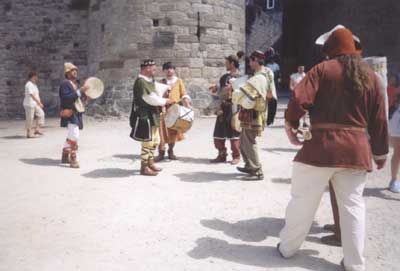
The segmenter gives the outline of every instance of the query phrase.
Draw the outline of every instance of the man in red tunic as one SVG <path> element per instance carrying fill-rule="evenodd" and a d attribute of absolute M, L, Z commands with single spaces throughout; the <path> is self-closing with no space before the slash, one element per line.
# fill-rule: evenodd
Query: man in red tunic
<path fill-rule="evenodd" d="M 367 172 L 372 171 L 372 159 L 379 169 L 383 168 L 388 152 L 388 132 L 384 101 L 380 90 L 381 86 L 375 74 L 361 58 L 356 48 L 351 31 L 343 27 L 331 32 L 323 47 L 323 52 L 331 58 L 313 67 L 295 88 L 293 98 L 289 103 L 285 116 L 286 124 L 286 132 L 292 144 L 298 145 L 302 144 L 297 137 L 299 121 L 308 111 L 310 116 L 312 138 L 304 142 L 303 146 L 295 158 L 292 176 L 292 198 L 286 210 L 286 223 L 280 234 L 281 242 L 277 248 L 284 258 L 293 256 L 306 238 L 322 196 L 329 182 L 331 182 L 336 193 L 339 208 L 342 243 L 344 258 L 343 263 L 345 270 L 365 271 L 364 247 L 365 229 L 365 204 L 362 196 L 367 177 Z"/>

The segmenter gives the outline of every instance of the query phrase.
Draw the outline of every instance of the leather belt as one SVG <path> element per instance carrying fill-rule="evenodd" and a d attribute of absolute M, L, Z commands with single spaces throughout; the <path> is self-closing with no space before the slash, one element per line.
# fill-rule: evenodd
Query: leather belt
<path fill-rule="evenodd" d="M 349 125 L 332 123 L 318 123 L 316 124 L 312 124 L 311 129 L 312 130 L 343 130 L 359 132 L 366 132 L 366 128 L 364 127 L 358 127 Z"/>

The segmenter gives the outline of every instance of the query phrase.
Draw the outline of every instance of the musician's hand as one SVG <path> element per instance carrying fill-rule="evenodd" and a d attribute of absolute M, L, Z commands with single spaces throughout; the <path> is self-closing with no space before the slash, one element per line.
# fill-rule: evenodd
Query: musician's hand
<path fill-rule="evenodd" d="M 382 159 L 384 160 L 375 160 L 376 166 L 377 164 L 377 169 L 379 170 L 384 168 L 386 161 L 386 159 Z"/>
<path fill-rule="evenodd" d="M 229 83 L 227 84 L 226 85 L 224 88 L 226 91 L 231 92 L 233 91 L 232 85 Z"/>
<path fill-rule="evenodd" d="M 223 111 L 222 110 L 218 110 L 216 113 L 217 116 L 222 116 L 223 115 Z"/>
<path fill-rule="evenodd" d="M 285 130 L 289 140 L 291 143 L 292 144 L 298 146 L 303 145 L 303 141 L 302 143 L 297 136 L 298 132 L 297 129 L 295 132 L 294 129 L 289 125 L 290 124 L 286 122 L 285 125 Z"/>
<path fill-rule="evenodd" d="M 273 99 L 273 95 L 271 90 L 268 90 L 267 92 L 267 96 L 266 96 L 268 100 L 269 100 Z"/>
<path fill-rule="evenodd" d="M 187 98 L 184 98 L 182 101 L 184 107 L 190 108 L 191 107 L 190 102 L 191 101 Z"/>
<path fill-rule="evenodd" d="M 39 104 L 39 107 L 43 109 L 44 107 L 43 103 L 41 101 Z"/>
<path fill-rule="evenodd" d="M 209 89 L 212 93 L 218 92 L 217 91 L 217 85 L 214 84 L 210 86 Z"/>
<path fill-rule="evenodd" d="M 166 105 L 171 105 L 175 103 L 175 101 L 170 98 L 168 98 L 166 102 Z"/>
<path fill-rule="evenodd" d="M 83 85 L 80 89 L 81 92 L 85 93 L 89 88 L 87 85 Z"/>

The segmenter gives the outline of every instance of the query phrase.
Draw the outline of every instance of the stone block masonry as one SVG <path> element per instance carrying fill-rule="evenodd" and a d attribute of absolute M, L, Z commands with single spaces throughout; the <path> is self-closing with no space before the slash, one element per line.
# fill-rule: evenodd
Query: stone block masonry
<path fill-rule="evenodd" d="M 35 70 L 39 73 L 40 79 L 39 85 L 42 99 L 46 107 L 47 113 L 55 115 L 58 110 L 58 86 L 63 77 L 63 61 L 71 61 L 79 65 L 81 77 L 86 77 L 87 71 L 88 57 L 87 53 L 88 45 L 88 30 L 87 25 L 88 11 L 74 8 L 69 0 L 24 0 L 5 0 L 0 3 L 0 118 L 19 118 L 25 116 L 22 104 L 24 93 L 24 87 L 29 71 Z"/>
<path fill-rule="evenodd" d="M 39 87 L 48 115 L 58 115 L 58 86 L 63 77 L 63 62 L 68 61 L 74 62 L 79 68 L 79 74 L 82 81 L 88 76 L 99 76 L 106 85 L 105 95 L 90 105 L 88 109 L 88 114 L 114 115 L 123 115 L 129 112 L 132 99 L 132 85 L 139 71 L 140 60 L 146 57 L 150 57 L 156 60 L 158 67 L 168 60 L 175 63 L 178 73 L 184 80 L 189 92 L 194 98 L 194 104 L 199 106 L 198 112 L 206 112 L 211 99 L 208 89 L 209 83 L 215 83 L 224 72 L 223 57 L 245 48 L 245 9 L 243 0 L 177 0 L 152 1 L 138 0 L 12 0 L 3 0 L 0 7 L 0 118 L 21 118 L 24 114 L 22 103 L 28 71 L 37 70 L 40 77 Z M 162 75 L 160 69 L 158 75 Z"/>

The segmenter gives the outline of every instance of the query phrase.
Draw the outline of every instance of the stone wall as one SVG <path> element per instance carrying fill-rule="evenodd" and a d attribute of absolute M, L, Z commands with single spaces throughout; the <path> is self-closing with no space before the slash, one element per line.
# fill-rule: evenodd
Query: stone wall
<path fill-rule="evenodd" d="M 273 47 L 280 52 L 280 44 L 279 44 L 282 34 L 283 12 L 280 0 L 253 0 L 248 2 L 246 9 L 246 51 L 248 55 L 255 50 L 262 50 L 264 53 L 268 47 Z"/>
<path fill-rule="evenodd" d="M 42 99 L 46 107 L 46 111 L 51 115 L 56 113 L 58 105 L 58 89 L 59 83 L 63 78 L 63 63 L 70 60 L 78 65 L 82 75 L 86 75 L 88 39 L 87 17 L 88 13 L 84 5 L 76 5 L 72 0 L 2 0 L 0 6 L 0 118 L 10 118 L 23 117 L 24 113 L 22 105 L 24 94 L 24 87 L 29 71 L 36 70 L 40 78 L 39 87 Z"/>
<path fill-rule="evenodd" d="M 189 93 L 193 99 L 193 104 L 196 109 L 205 113 L 212 100 L 207 87 L 211 82 L 215 83 L 224 71 L 224 57 L 243 49 L 245 45 L 244 1 L 240 0 L 162 0 L 153 1 L 139 0 L 91 0 L 89 15 L 90 45 L 89 53 L 90 73 L 103 79 L 106 86 L 105 95 L 93 104 L 88 113 L 92 114 L 117 115 L 128 113 L 131 108 L 133 82 L 139 71 L 140 61 L 147 57 L 155 59 L 158 66 L 158 76 L 162 76 L 161 66 L 164 62 L 171 61 L 177 66 L 178 75 L 184 79 Z"/>

